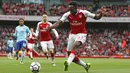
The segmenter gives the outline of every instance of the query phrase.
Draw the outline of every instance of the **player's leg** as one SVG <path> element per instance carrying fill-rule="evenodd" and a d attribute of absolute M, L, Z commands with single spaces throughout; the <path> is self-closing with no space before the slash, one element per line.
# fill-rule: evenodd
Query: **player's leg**
<path fill-rule="evenodd" d="M 10 52 L 10 48 L 8 46 L 7 54 L 8 52 L 7 56 L 9 60 L 10 59 L 9 52 Z"/>
<path fill-rule="evenodd" d="M 55 57 L 54 50 L 54 45 L 52 39 L 51 41 L 47 41 L 49 42 L 47 43 L 49 51 L 51 56 L 52 62 L 52 66 L 56 66 L 55 62 L 54 61 Z"/>
<path fill-rule="evenodd" d="M 9 56 L 10 54 L 10 59 L 12 59 L 12 57 L 13 47 L 11 47 L 10 49 Z"/>
<path fill-rule="evenodd" d="M 26 45 L 27 45 L 26 41 L 21 41 L 21 46 L 22 54 L 20 63 L 23 64 L 23 62 L 25 55 Z"/>
<path fill-rule="evenodd" d="M 82 43 L 78 41 L 74 42 L 74 44 L 72 46 L 73 50 L 71 50 L 71 52 L 67 60 L 68 65 L 70 65 L 76 56 L 77 55 L 76 52 L 78 48 L 82 45 Z M 78 59 L 77 58 L 77 60 L 78 60 Z"/>
<path fill-rule="evenodd" d="M 67 52 L 68 58 L 70 54 L 72 49 L 72 45 L 74 42 L 75 37 L 73 36 L 75 35 L 71 34 L 69 36 L 67 47 Z M 65 61 L 64 66 L 65 66 L 64 71 L 67 71 L 69 66 L 67 61 Z"/>
<path fill-rule="evenodd" d="M 65 63 L 65 71 L 69 70 L 67 69 L 69 65 L 73 62 L 79 65 L 84 67 L 86 70 L 87 72 L 88 70 L 88 69 L 87 65 L 84 61 L 80 60 L 78 56 L 76 55 L 77 53 L 76 52 L 78 48 L 82 45 L 82 43 L 78 41 L 76 41 L 73 45 L 73 49 L 70 54 L 67 60 L 68 61 L 65 61 L 64 65 Z"/>
<path fill-rule="evenodd" d="M 16 56 L 15 55 L 15 48 L 13 47 L 12 53 L 12 57 Z"/>
<path fill-rule="evenodd" d="M 48 59 L 48 53 L 47 44 L 48 43 L 44 42 L 39 43 L 41 44 L 42 50 L 47 59 Z"/>
<path fill-rule="evenodd" d="M 16 42 L 15 55 L 16 53 L 16 60 L 20 59 L 19 58 L 19 54 L 20 48 L 20 42 Z"/>
<path fill-rule="evenodd" d="M 30 54 L 29 52 L 29 57 L 30 57 L 32 61 L 33 59 L 33 57 L 32 50 L 34 46 L 33 44 L 29 43 L 28 42 L 28 46 L 27 44 Z"/>
<path fill-rule="evenodd" d="M 76 52 L 78 49 L 82 44 L 83 43 L 84 43 L 86 39 L 86 35 L 81 35 L 77 37 L 76 37 L 75 41 L 72 47 L 74 49 L 70 52 L 69 50 L 68 54 L 69 56 L 67 61 L 65 62 L 66 66 L 67 64 L 70 65 L 72 61 L 77 64 L 84 67 L 86 70 L 87 72 L 90 66 L 90 63 L 86 64 L 85 62 L 80 59 L 79 58 L 76 54 Z M 69 55 L 69 54 L 70 54 L 71 55 Z"/>

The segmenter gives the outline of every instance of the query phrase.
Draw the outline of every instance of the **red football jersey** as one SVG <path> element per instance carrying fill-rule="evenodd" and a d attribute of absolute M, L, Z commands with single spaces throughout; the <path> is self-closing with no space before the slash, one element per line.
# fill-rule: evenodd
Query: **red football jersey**
<path fill-rule="evenodd" d="M 91 17 L 94 18 L 95 16 L 95 14 L 93 14 L 86 10 L 77 10 L 79 11 L 75 14 L 77 15 L 73 15 L 69 12 L 66 12 L 62 17 L 60 20 L 64 22 L 67 18 L 69 20 L 70 24 L 71 31 L 69 31 L 73 34 L 84 33 L 88 32 L 86 31 L 86 27 L 85 24 L 86 26 L 86 21 L 87 17 Z"/>
<path fill-rule="evenodd" d="M 34 44 L 35 42 L 35 40 L 31 38 L 28 40 L 28 43 Z M 33 34 L 32 32 L 32 37 L 36 38 L 34 37 L 36 37 L 34 32 Z"/>
<path fill-rule="evenodd" d="M 38 25 L 39 29 L 40 41 L 48 41 L 52 40 L 51 36 L 50 35 L 50 31 L 49 30 L 45 30 L 45 28 L 46 28 L 52 24 L 48 22 L 48 23 L 39 22 Z"/>

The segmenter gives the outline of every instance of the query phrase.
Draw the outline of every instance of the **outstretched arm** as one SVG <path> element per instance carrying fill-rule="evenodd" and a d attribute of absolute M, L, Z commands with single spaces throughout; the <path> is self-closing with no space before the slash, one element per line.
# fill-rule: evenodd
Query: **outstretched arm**
<path fill-rule="evenodd" d="M 84 13 L 86 17 L 90 17 L 97 20 L 101 19 L 101 17 L 102 17 L 104 12 L 100 10 L 96 13 L 95 14 L 90 12 L 86 10 L 84 10 L 83 13 Z"/>
<path fill-rule="evenodd" d="M 54 29 L 52 29 L 52 30 L 58 40 L 59 37 L 58 32 Z M 51 28 L 52 24 L 52 23 L 48 22 Z M 63 24 L 62 22 L 61 26 Z M 59 24 L 59 26 L 60 26 L 60 25 Z"/>
<path fill-rule="evenodd" d="M 63 25 L 64 22 L 60 20 L 58 20 L 58 21 L 53 24 L 53 25 L 49 27 L 49 29 L 53 29 L 58 27 L 62 25 Z"/>
<path fill-rule="evenodd" d="M 49 31 L 51 29 L 54 29 L 62 25 L 63 25 L 64 22 L 67 18 L 69 14 L 69 12 L 68 12 L 64 14 L 63 15 L 57 22 L 55 22 L 52 26 L 48 27 Z"/>
<path fill-rule="evenodd" d="M 99 20 L 103 15 L 104 14 L 100 11 L 96 13 L 94 19 Z"/>

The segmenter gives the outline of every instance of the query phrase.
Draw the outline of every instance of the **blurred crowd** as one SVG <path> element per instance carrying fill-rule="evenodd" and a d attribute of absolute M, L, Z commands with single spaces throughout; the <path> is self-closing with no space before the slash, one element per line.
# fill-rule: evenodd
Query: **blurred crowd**
<path fill-rule="evenodd" d="M 15 3 L 9 4 L 11 3 L 3 3 L 2 7 L 5 14 L 6 15 L 36 15 L 34 16 L 42 15 L 45 11 L 45 9 L 44 4 L 27 4 Z"/>
<path fill-rule="evenodd" d="M 95 29 L 89 28 L 88 31 L 87 39 L 86 43 L 82 46 L 81 45 L 81 49 L 79 49 L 78 53 L 81 53 L 78 55 L 87 56 L 126 56 L 124 57 L 130 56 L 130 31 L 122 29 L 118 30 L 116 29 L 109 29 L 99 28 Z M 66 51 L 67 43 L 68 39 L 69 31 L 68 29 L 57 29 L 57 30 L 59 34 L 59 39 L 56 39 L 53 35 L 55 34 L 52 34 L 54 41 L 56 54 L 57 56 L 61 55 L 59 56 L 64 56 Z M 6 43 L 10 35 L 11 36 L 14 32 L 14 27 L 3 27 L 1 28 L 0 29 L 0 53 L 6 53 L 7 47 L 7 43 Z"/>
<path fill-rule="evenodd" d="M 36 15 L 41 15 L 45 12 L 49 13 L 50 16 L 59 16 L 64 14 L 62 13 L 66 13 L 64 12 L 68 11 L 68 9 L 67 5 L 63 4 L 59 4 L 59 5 L 54 4 L 50 5 L 49 9 L 45 9 L 45 5 L 43 4 L 29 4 L 13 3 L 11 4 L 7 3 L 3 3 L 2 7 L 5 14 L 6 15 L 34 15 L 38 16 Z M 99 7 L 104 8 L 105 11 L 104 16 L 107 17 L 126 17 L 130 16 L 130 6 L 128 5 L 103 5 Z M 78 9 L 89 10 L 91 12 L 93 12 L 94 6 L 90 4 L 91 5 L 80 5 L 79 4 Z"/>
<path fill-rule="evenodd" d="M 127 56 L 125 57 L 130 56 L 130 32 L 127 31 L 129 30 L 126 30 L 120 29 L 120 31 L 115 29 L 105 29 L 101 28 L 103 29 L 88 29 L 88 34 L 86 43 L 80 48 L 78 52 L 79 52 L 79 55 L 86 56 Z M 59 40 L 55 40 L 55 43 L 57 43 L 57 47 L 58 46 L 56 50 L 57 51 L 57 55 L 59 54 L 60 56 L 62 52 L 62 56 L 64 52 L 65 54 L 66 48 L 68 35 L 68 33 L 69 35 L 68 30 L 67 30 L 61 29 L 63 30 L 58 30 L 58 31 L 60 34 L 60 38 Z M 60 46 L 59 44 L 60 42 Z"/>
<path fill-rule="evenodd" d="M 12 27 L 0 27 L 0 55 L 1 53 L 4 54 L 7 52 L 7 41 L 10 36 L 14 33 L 14 28 Z"/>

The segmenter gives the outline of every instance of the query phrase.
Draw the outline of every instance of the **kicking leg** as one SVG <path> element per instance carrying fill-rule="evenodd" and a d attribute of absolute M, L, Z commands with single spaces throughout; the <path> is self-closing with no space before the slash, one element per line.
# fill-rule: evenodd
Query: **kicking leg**
<path fill-rule="evenodd" d="M 63 70 L 67 71 L 68 70 L 68 66 L 71 64 L 74 59 L 76 55 L 76 50 L 83 44 L 81 42 L 77 41 L 73 44 L 72 49 L 73 47 L 73 49 L 70 54 L 67 60 L 66 62 L 65 60 L 64 66 L 65 64 L 65 69 Z"/>

